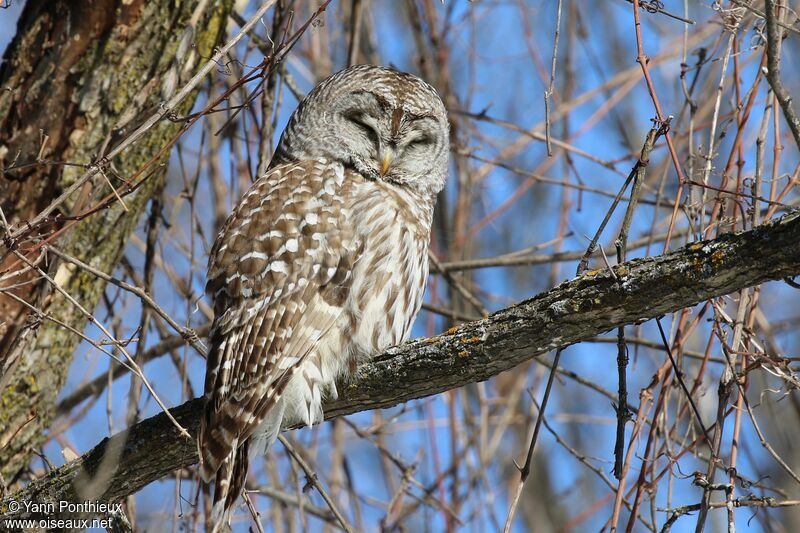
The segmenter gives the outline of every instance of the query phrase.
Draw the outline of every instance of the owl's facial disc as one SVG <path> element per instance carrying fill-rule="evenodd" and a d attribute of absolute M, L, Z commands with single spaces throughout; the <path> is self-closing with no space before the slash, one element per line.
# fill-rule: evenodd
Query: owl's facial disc
<path fill-rule="evenodd" d="M 289 162 L 320 158 L 340 162 L 372 180 L 380 180 L 412 189 L 427 196 L 434 196 L 443 189 L 448 169 L 449 141 L 449 123 L 444 105 L 434 88 L 414 76 L 388 68 L 366 65 L 356 65 L 335 74 L 318 85 L 301 103 L 293 114 L 276 148 L 270 167 Z"/>
<path fill-rule="evenodd" d="M 350 95 L 357 105 L 350 106 L 341 113 L 348 128 L 348 135 L 344 136 L 347 151 L 350 155 L 352 164 L 359 172 L 372 179 L 381 179 L 400 184 L 411 184 L 425 179 L 431 172 L 431 168 L 444 153 L 446 158 L 446 141 L 441 133 L 442 127 L 432 115 L 416 115 L 407 111 L 400 105 L 392 105 L 365 91 Z"/>

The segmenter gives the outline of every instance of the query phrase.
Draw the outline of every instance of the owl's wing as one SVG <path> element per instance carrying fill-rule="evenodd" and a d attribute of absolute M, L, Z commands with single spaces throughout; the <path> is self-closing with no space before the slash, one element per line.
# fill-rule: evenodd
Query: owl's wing
<path fill-rule="evenodd" d="M 203 477 L 209 479 L 228 455 L 250 436 L 279 397 L 288 381 L 318 340 L 333 326 L 340 314 L 348 291 L 353 264 L 358 260 L 361 249 L 348 223 L 342 217 L 345 179 L 342 167 L 322 161 L 308 161 L 277 166 L 254 184 L 231 215 L 219 235 L 210 254 L 207 290 L 215 299 L 215 315 L 205 381 L 206 406 L 200 433 L 200 448 L 203 461 Z"/>

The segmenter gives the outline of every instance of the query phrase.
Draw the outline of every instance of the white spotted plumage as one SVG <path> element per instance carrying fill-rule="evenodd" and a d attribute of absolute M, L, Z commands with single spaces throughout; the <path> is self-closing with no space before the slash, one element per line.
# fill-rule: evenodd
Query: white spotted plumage
<path fill-rule="evenodd" d="M 268 173 L 256 181 L 233 211 L 210 252 L 207 290 L 214 299 L 215 314 L 205 381 L 205 407 L 198 441 L 203 479 L 215 481 L 214 512 L 220 524 L 227 523 L 247 473 L 248 455 L 263 453 L 275 439 L 282 425 L 300 423 L 312 425 L 322 421 L 322 399 L 337 396 L 335 381 L 351 374 L 357 363 L 405 340 L 421 304 L 427 273 L 427 251 L 435 197 L 443 185 L 447 170 L 448 128 L 444 107 L 433 89 L 418 78 L 386 68 L 363 65 L 344 70 L 320 84 L 296 109 L 279 143 Z"/>

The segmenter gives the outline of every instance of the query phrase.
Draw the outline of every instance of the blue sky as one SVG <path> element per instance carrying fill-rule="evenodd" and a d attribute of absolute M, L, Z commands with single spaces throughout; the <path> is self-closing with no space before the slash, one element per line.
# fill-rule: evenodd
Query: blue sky
<path fill-rule="evenodd" d="M 472 21 L 463 2 L 455 8 L 459 25 L 450 33 L 452 83 L 462 103 L 470 96 L 466 111 L 479 112 L 528 128 L 544 120 L 543 93 L 546 87 L 527 51 L 533 46 L 549 69 L 555 15 L 553 2 L 523 1 L 528 23 L 537 29 L 528 45 L 518 2 L 498 2 L 477 11 L 479 16 Z M 615 193 L 634 161 L 629 157 L 632 150 L 638 151 L 653 115 L 652 103 L 641 80 L 624 95 L 624 116 L 604 115 L 595 126 L 569 140 L 573 146 L 609 161 L 621 160 L 615 172 L 576 156 L 570 170 L 561 158 L 541 174 L 575 183 L 577 175 L 588 186 Z M 596 18 L 582 21 L 587 37 L 574 44 L 575 95 L 589 91 L 621 70 L 635 67 L 635 42 L 628 3 L 609 0 L 609 11 L 598 11 Z M 610 401 L 570 380 L 556 383 L 547 418 L 562 436 L 577 443 L 607 475 L 613 464 L 614 414 Z M 557 234 L 562 188 L 537 184 L 517 203 L 475 235 L 475 256 L 488 257 L 551 241 Z M 398 426 L 423 428 L 400 430 L 389 439 L 390 448 L 406 461 L 420 460 L 417 476 L 425 484 L 434 479 L 433 441 L 443 465 L 451 460 L 449 426 L 437 423 L 448 418 L 448 403 L 444 396 L 410 403 L 398 420 Z M 550 264 L 532 267 L 490 268 L 476 272 L 476 280 L 491 297 L 483 300 L 492 311 L 550 288 Z M 546 457 L 552 490 L 562 495 L 568 511 L 571 501 L 586 503 L 579 494 L 591 488 L 601 494 L 600 483 L 544 430 L 536 451 Z M 406 21 L 397 18 L 388 0 L 375 1 L 379 51 L 384 63 L 413 71 L 415 46 Z M 561 365 L 606 389 L 616 391 L 615 345 L 584 343 L 565 350 Z M 574 208 L 570 211 L 562 250 L 584 250 L 611 202 L 608 197 L 586 192 L 572 195 Z M 372 474 L 380 465 L 375 448 L 351 435 L 347 452 L 358 491 L 384 501 L 389 498 L 382 480 Z M 474 201 L 475 221 L 499 207 L 526 178 L 498 167 L 489 173 Z M 494 486 L 478 485 L 483 494 L 494 492 L 494 511 L 503 520 L 508 506 L 506 486 L 513 459 L 524 454 L 510 434 L 486 475 Z M 108 434 L 105 396 L 62 436 L 77 453 L 84 453 Z M 153 526 L 172 514 L 174 498 L 173 480 L 153 483 L 137 495 L 140 524 Z M 678 80 L 681 58 L 679 54 L 651 67 L 665 113 L 677 116 L 684 101 Z M 485 158 L 493 158 L 518 136 L 513 131 L 489 124 L 474 122 L 477 134 L 461 138 L 466 148 Z M 654 56 L 680 44 L 681 23 L 664 17 L 643 16 L 645 49 Z M 751 479 L 776 473 L 745 417 L 742 440 L 751 444 L 740 459 L 739 470 Z M 146 374 L 170 406 L 184 401 L 173 364 L 165 357 L 146 365 Z M 86 379 L 106 372 L 108 360 L 85 343 L 78 348 L 64 395 Z M 634 348 L 628 376 L 632 403 L 639 403 L 636 394 L 663 360 L 662 352 Z M 206 320 L 198 313 L 188 314 L 185 301 L 173 297 L 172 283 L 160 272 L 156 275 L 155 297 L 170 314 L 195 326 Z M 771 283 L 763 288 L 761 306 L 772 321 L 795 317 L 796 309 L 786 304 L 793 296 L 788 287 Z M 670 506 L 695 503 L 702 492 L 691 484 L 691 472 L 706 466 L 690 458 L 680 461 L 680 470 L 688 479 L 675 478 Z M 657 233 L 665 232 L 668 210 L 639 205 L 634 218 L 630 240 L 649 234 L 654 216 L 659 220 Z M 548 161 L 544 143 L 534 142 L 505 163 L 531 171 Z M 318 468 L 326 472 L 326 450 L 331 424 L 292 433 L 293 437 L 306 444 L 320 440 Z M 601 92 L 576 108 L 570 117 L 573 132 L 603 108 L 610 95 Z M 129 379 L 116 380 L 111 394 L 115 432 L 124 426 Z M 699 404 L 705 425 L 712 423 L 716 406 L 716 372 L 702 388 Z M 429 510 L 417 513 L 408 526 L 423 531 L 439 531 L 443 526 L 441 513 Z M 198 298 L 202 293 L 205 280 L 205 244 L 196 237 L 197 263 L 193 268 L 192 286 Z M 0 13 L 0 49 L 12 37 L 21 2 Z M 188 347 L 179 353 L 188 360 L 194 392 L 202 388 L 203 361 Z M 189 149 L 202 145 L 198 126 L 186 137 L 184 159 L 187 170 L 194 170 L 198 162 Z M 756 52 L 741 53 L 743 86 L 748 88 L 756 73 Z M 431 331 L 427 313 L 421 313 L 412 335 L 423 336 L 440 331 L 445 322 L 436 317 Z M 186 274 L 190 265 L 172 244 L 162 251 L 176 271 Z M 701 23 L 716 16 L 706 2 L 691 2 L 691 16 Z M 581 525 L 588 530 L 598 530 L 610 515 L 611 502 Z M 776 334 L 787 356 L 797 352 L 797 335 L 788 330 Z M 173 152 L 168 194 L 177 195 L 182 187 L 177 158 Z M 133 332 L 138 322 L 140 307 L 133 300 L 124 310 L 124 324 Z M 743 511 L 736 515 L 739 531 L 760 531 L 760 523 Z M 541 399 L 544 382 L 539 365 L 530 365 L 530 384 L 538 383 L 532 394 Z M 202 178 L 198 192 L 198 210 L 211 206 L 208 180 Z M 365 521 L 373 531 L 385 511 L 365 504 Z M 296 103 L 287 90 L 277 130 L 281 131 Z M 494 527 L 483 511 L 464 530 L 483 531 Z M 677 184 L 674 170 L 668 166 L 664 198 L 673 200 Z M 602 241 L 608 243 L 618 229 L 624 209 L 617 210 Z M 788 145 L 780 172 L 791 172 L 799 159 Z M 52 441 L 44 448 L 52 464 L 61 464 L 60 444 Z M 561 263 L 555 281 L 574 277 L 576 262 Z M 145 393 L 142 416 L 158 413 L 158 406 Z M 683 517 L 672 531 L 693 531 L 695 519 Z M 479 58 L 470 92 L 470 51 L 473 46 Z M 290 62 L 289 67 L 305 92 L 313 86 Z M 230 169 L 230 143 L 225 140 L 221 154 L 223 170 Z M 143 262 L 142 253 L 132 244 L 125 254 L 138 266 Z M 703 42 L 717 58 L 722 52 L 714 34 Z M 653 322 L 642 325 L 640 337 L 659 338 Z M 686 348 L 702 352 L 706 336 L 695 335 Z M 373 422 L 372 412 L 349 417 L 364 428 Z M 667 151 L 661 146 L 654 155 L 653 171 L 660 170 Z M 194 485 L 184 481 L 180 490 L 186 500 L 194 500 Z M 770 404 L 777 417 L 792 407 L 785 401 Z M 749 122 L 745 135 L 751 144 L 758 128 L 758 120 Z M 724 155 L 734 133 L 733 126 L 721 141 L 719 153 Z M 722 527 L 723 512 L 712 513 L 711 530 Z M 462 514 L 480 510 L 479 500 L 472 498 Z M 345 48 L 335 50 L 336 67 L 344 66 Z M 619 135 L 614 118 L 623 124 L 632 147 Z M 756 103 L 758 112 L 763 108 L 766 92 L 762 84 Z M 189 228 L 188 211 L 184 204 L 178 218 Z M 781 428 L 769 427 L 770 437 L 782 441 Z M 432 2 L 442 20 L 447 3 Z M 752 174 L 755 162 L 749 156 L 742 170 Z M 670 316 L 661 321 L 669 333 L 674 333 Z M 287 465 L 282 449 L 271 458 Z M 683 3 L 669 2 L 671 11 L 681 12 Z M 731 102 L 727 92 L 722 109 L 730 112 Z M 665 490 L 661 490 L 658 506 L 666 506 Z M 645 255 L 643 248 L 629 253 L 629 258 Z M 722 442 L 729 447 L 731 423 Z M 89 327 L 86 334 L 97 339 L 100 333 Z M 653 199 L 656 192 L 646 189 L 644 198 Z M 613 45 L 626 52 L 616 59 Z M 719 76 L 719 66 L 711 65 L 712 76 Z M 398 408 L 385 411 L 384 419 L 398 412 Z M 311 501 L 323 506 L 321 499 L 312 493 Z M 330 13 L 325 24 L 337 24 Z M 520 403 L 528 410 L 530 402 L 523 398 Z M 708 141 L 704 130 L 698 142 Z M 722 156 L 714 167 L 725 166 Z M 660 243 L 650 253 L 661 253 Z M 447 190 L 455 192 L 452 178 Z"/>

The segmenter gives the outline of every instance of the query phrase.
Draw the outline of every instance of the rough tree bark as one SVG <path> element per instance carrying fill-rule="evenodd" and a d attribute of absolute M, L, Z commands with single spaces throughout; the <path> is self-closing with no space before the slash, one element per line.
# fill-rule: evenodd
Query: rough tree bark
<path fill-rule="evenodd" d="M 767 281 L 800 275 L 800 212 L 794 212 L 748 232 L 725 235 L 715 240 L 694 243 L 670 254 L 629 261 L 608 270 L 594 270 L 482 320 L 462 325 L 434 338 L 416 340 L 395 348 L 361 367 L 358 381 L 339 387 L 340 398 L 324 406 L 326 419 L 370 409 L 382 408 L 487 379 L 557 347 L 563 347 L 627 324 L 637 323 Z M 81 457 L 57 469 L 4 500 L 0 509 L 7 508 L 11 500 L 42 503 L 94 499 L 115 502 L 179 468 L 197 463 L 196 441 L 182 438 L 163 412 L 134 426 L 130 430 L 106 439 Z M 170 410 L 180 424 L 196 436 L 201 411 L 199 398 Z M 31 518 L 23 511 L 7 513 L 2 518 Z"/>
<path fill-rule="evenodd" d="M 0 202 L 5 218 L 14 230 L 20 229 L 137 126 L 139 120 L 167 99 L 180 81 L 189 77 L 200 60 L 210 57 L 223 32 L 232 1 L 204 2 L 199 0 L 162 2 L 135 0 L 31 0 L 26 3 L 16 34 L 4 57 L 0 73 Z M 9 484 L 23 472 L 31 451 L 39 446 L 53 417 L 55 399 L 67 375 L 79 337 L 67 329 L 41 319 L 6 294 L 0 293 L 0 386 L 0 432 L 0 472 Z M 59 237 L 59 247 L 105 272 L 112 272 L 147 202 L 162 186 L 169 151 L 145 171 L 150 174 L 143 186 L 123 199 L 127 210 L 118 202 L 80 222 Z M 0 275 L 5 274 L 19 259 L 14 250 L 36 257 L 35 244 L 64 225 L 67 217 L 84 211 L 112 192 L 104 177 L 99 173 L 21 239 L 10 241 L 4 231 L 0 252 Z M 116 188 L 135 175 L 179 130 L 182 124 L 164 120 L 103 168 L 106 176 Z M 12 280 L 19 285 L 14 291 L 15 295 L 79 331 L 84 331 L 87 318 L 34 274 Z M 105 281 L 49 259 L 41 266 L 86 309 L 93 310 L 105 290 Z M 174 111 L 185 115 L 194 103 L 194 93 Z"/>

